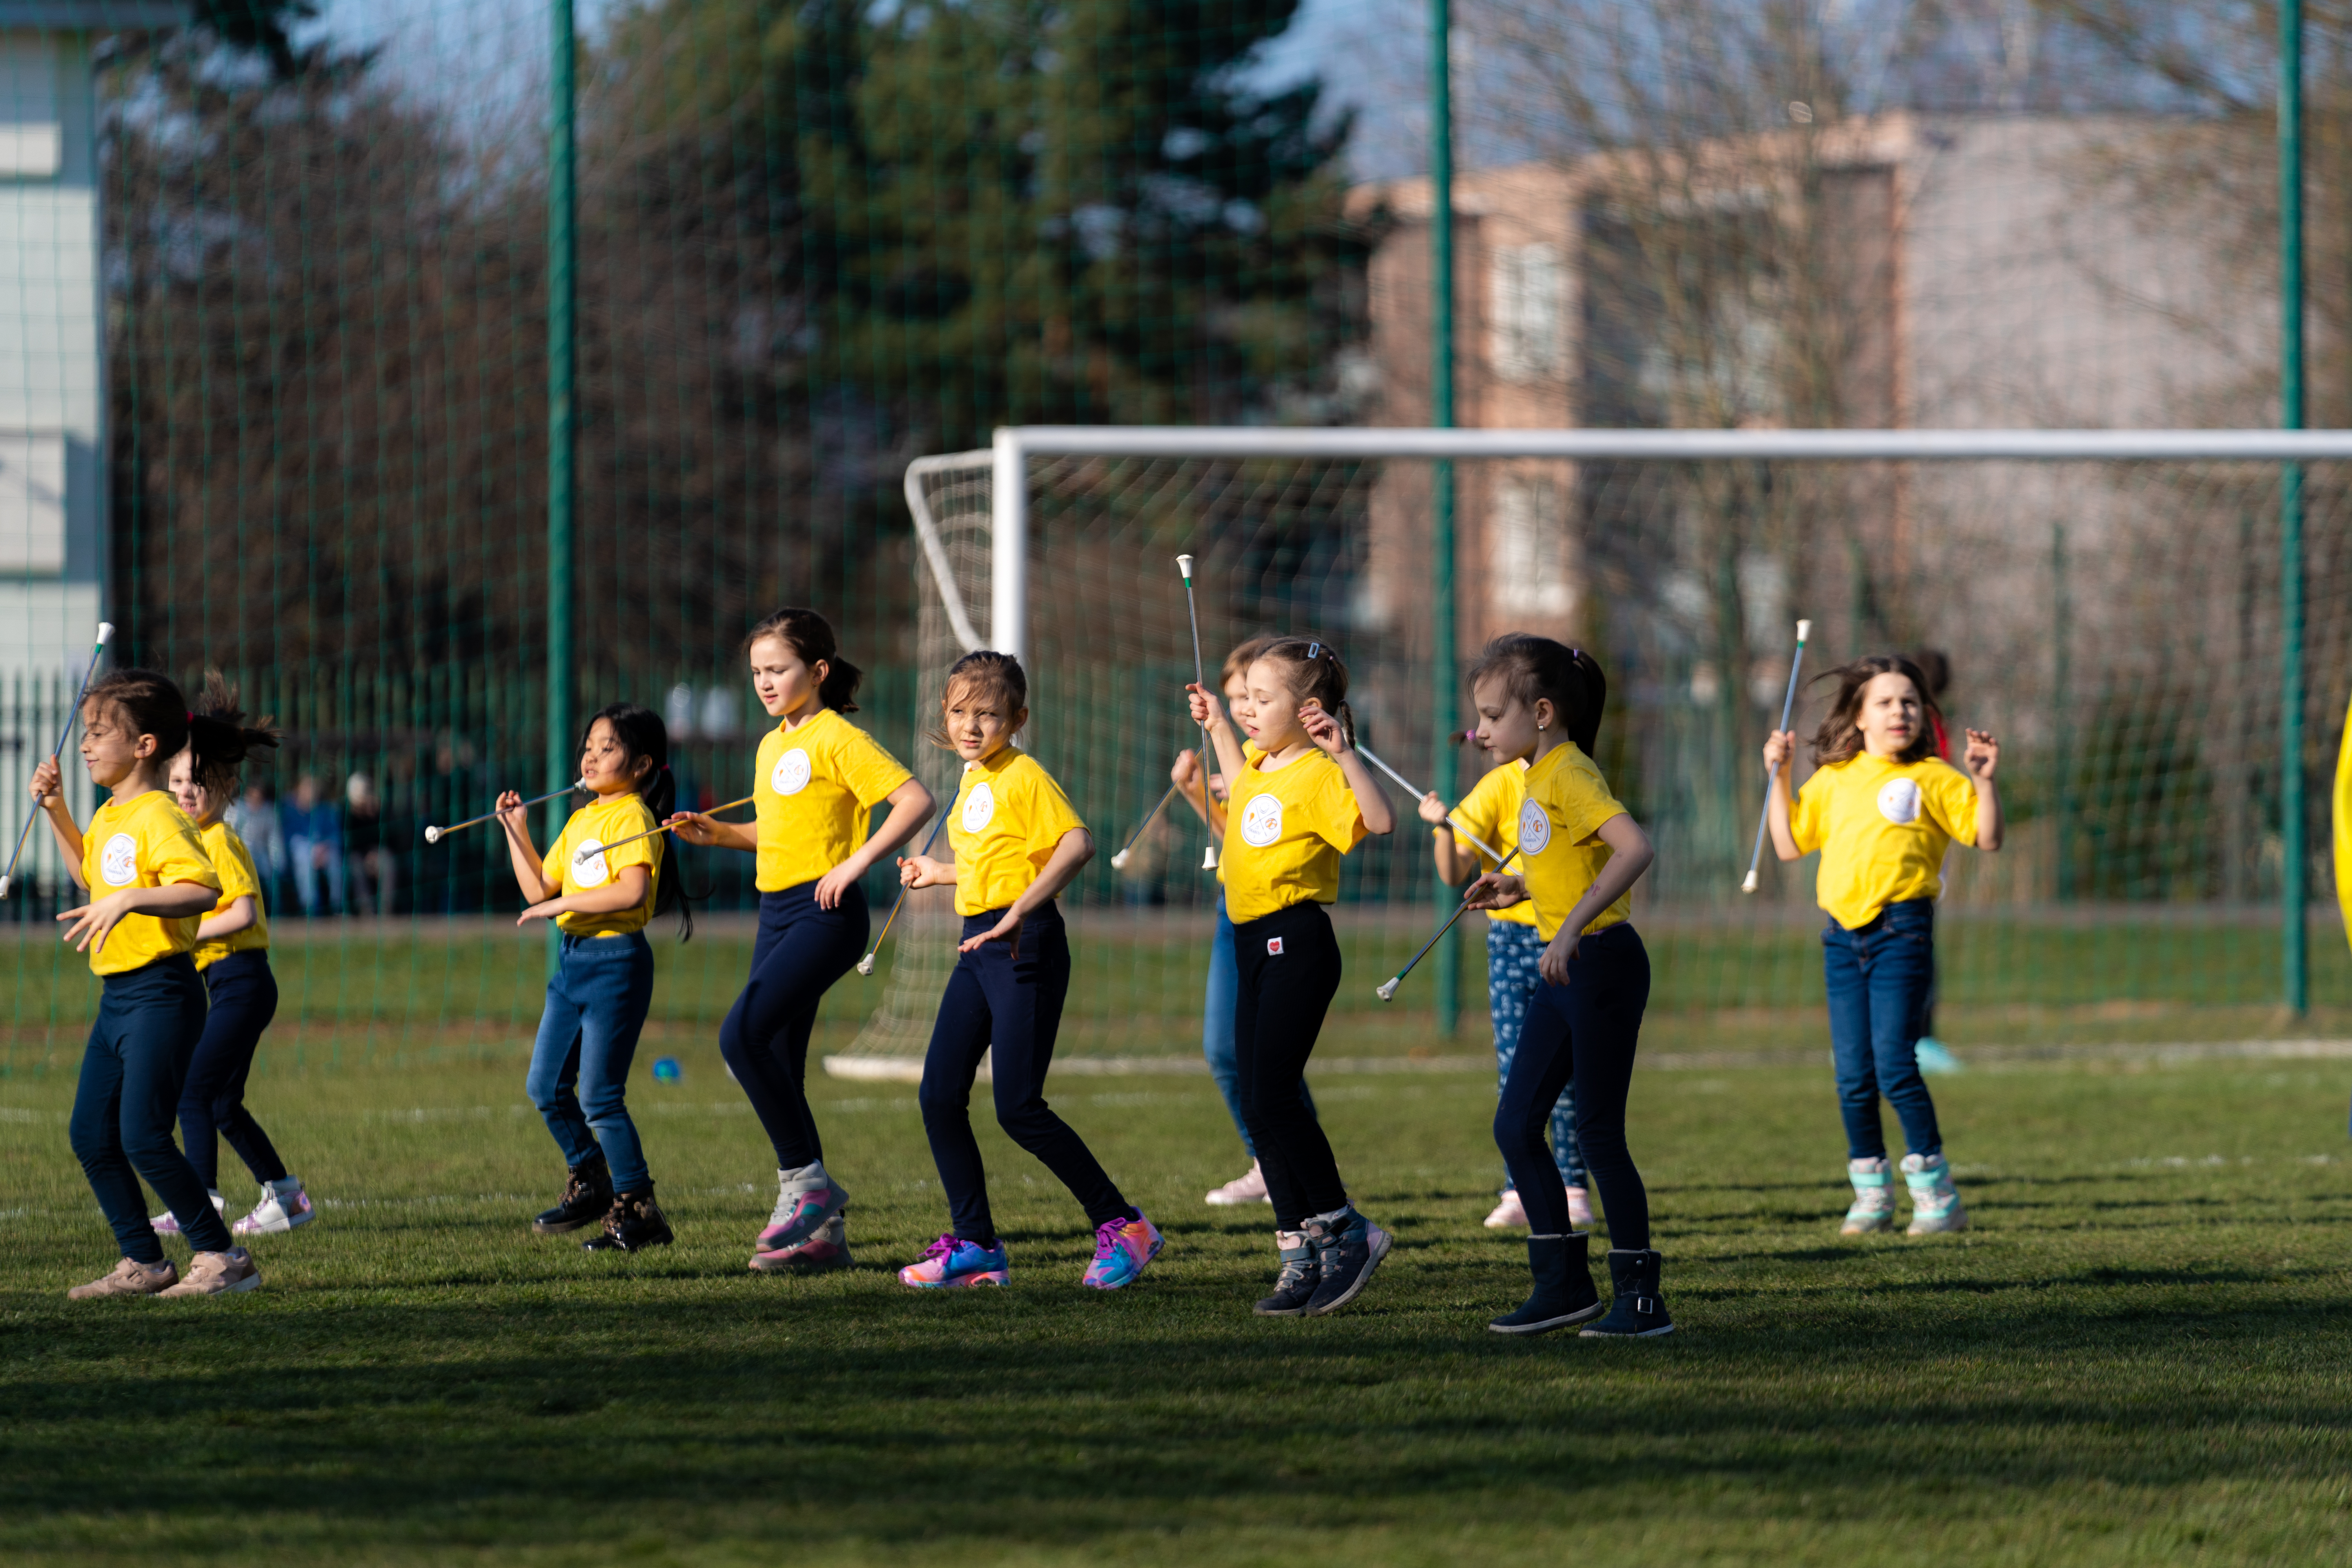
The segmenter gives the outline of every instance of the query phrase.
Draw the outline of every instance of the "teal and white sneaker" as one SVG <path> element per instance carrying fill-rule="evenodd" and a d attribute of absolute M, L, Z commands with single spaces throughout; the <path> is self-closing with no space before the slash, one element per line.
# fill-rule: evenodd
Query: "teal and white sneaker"
<path fill-rule="evenodd" d="M 1855 1197 L 1842 1225 L 1841 1235 L 1857 1236 L 1892 1230 L 1895 1215 L 1895 1205 L 1892 1186 L 1892 1170 L 1889 1160 L 1882 1158 L 1849 1161 L 1848 1171 Z"/>
<path fill-rule="evenodd" d="M 1923 1076 L 1947 1076 L 1958 1074 L 1964 1070 L 1963 1062 L 1946 1047 L 1932 1036 L 1923 1036 L 1915 1042 L 1915 1062 Z"/>
<path fill-rule="evenodd" d="M 1942 1154 L 1923 1157 L 1914 1152 L 1904 1157 L 1901 1167 L 1913 1203 L 1913 1216 L 1906 1233 L 1913 1237 L 1956 1232 L 1969 1228 L 1969 1221 L 1953 1183 L 1948 1163 Z"/>

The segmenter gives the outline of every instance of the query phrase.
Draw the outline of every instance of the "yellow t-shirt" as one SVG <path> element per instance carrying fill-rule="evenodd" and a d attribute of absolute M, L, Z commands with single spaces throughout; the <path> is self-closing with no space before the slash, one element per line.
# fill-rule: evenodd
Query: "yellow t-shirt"
<path fill-rule="evenodd" d="M 1559 744 L 1531 765 L 1522 781 L 1526 795 L 1515 830 L 1539 935 L 1549 943 L 1614 854 L 1597 836 L 1600 827 L 1626 811 L 1612 795 L 1596 763 L 1571 742 Z M 1584 933 L 1600 931 L 1631 918 L 1631 888 L 1583 927 Z"/>
<path fill-rule="evenodd" d="M 84 831 L 83 878 L 93 900 L 127 889 L 194 882 L 217 892 L 223 885 L 194 826 L 165 792 L 152 789 L 122 805 L 110 799 L 98 808 Z M 100 976 L 132 972 L 163 958 L 193 951 L 203 915 L 170 920 L 135 912 L 123 918 L 89 958 L 91 972 Z"/>
<path fill-rule="evenodd" d="M 958 914 L 968 916 L 1007 908 L 1030 886 L 1066 833 L 1086 828 L 1055 780 L 1032 757 L 1008 745 L 983 762 L 966 764 L 949 825 L 949 840 L 958 868 L 955 905 Z"/>
<path fill-rule="evenodd" d="M 651 918 L 657 891 L 661 843 L 657 837 L 640 837 L 606 852 L 602 846 L 648 832 L 658 826 L 641 795 L 632 791 L 604 797 L 574 812 L 542 860 L 542 874 L 550 882 L 559 882 L 562 897 L 604 888 L 625 867 L 642 865 L 649 870 L 646 892 L 641 903 L 604 914 L 565 912 L 555 918 L 558 928 L 569 936 L 622 936 L 641 931 Z M 578 860 L 580 851 L 593 847 L 601 851 Z"/>
<path fill-rule="evenodd" d="M 789 732 L 780 726 L 762 740 L 756 757 L 755 785 L 758 838 L 756 885 L 760 891 L 778 891 L 822 878 L 866 841 L 869 811 L 913 775 L 867 734 L 829 708 Z"/>
<path fill-rule="evenodd" d="M 221 897 L 212 914 L 222 914 L 240 896 L 254 899 L 255 923 L 225 938 L 199 942 L 194 950 L 194 962 L 199 972 L 233 952 L 268 949 L 268 944 L 267 907 L 250 853 L 239 836 L 223 820 L 197 829 L 201 843 L 220 880 Z"/>
<path fill-rule="evenodd" d="M 1791 815 L 1791 833 L 1801 854 L 1821 849 L 1816 901 L 1846 930 L 1865 926 L 1889 903 L 1938 896 L 1943 889 L 1939 872 L 1948 844 L 1974 845 L 1978 793 L 1968 776 L 1939 757 L 1906 763 L 1864 754 L 1818 769 L 1800 789 Z"/>
<path fill-rule="evenodd" d="M 1225 805 L 1225 834 L 1218 868 L 1230 920 L 1236 924 L 1262 918 L 1302 901 L 1336 902 L 1339 893 L 1340 858 L 1367 835 L 1360 805 L 1339 763 L 1318 748 L 1277 769 L 1266 770 L 1263 757 L 1249 762 Z"/>
<path fill-rule="evenodd" d="M 1525 780 L 1529 764 L 1521 760 L 1504 763 L 1489 770 L 1450 814 L 1452 820 L 1507 857 L 1517 846 L 1517 818 L 1526 798 Z M 1538 923 L 1532 899 L 1502 910 L 1487 911 L 1491 921 L 1532 926 Z M 1496 862 L 1478 851 L 1480 871 L 1495 870 Z M 1457 837 L 1457 852 L 1471 853 L 1475 847 Z M 1524 868 L 1514 864 L 1514 873 Z"/>

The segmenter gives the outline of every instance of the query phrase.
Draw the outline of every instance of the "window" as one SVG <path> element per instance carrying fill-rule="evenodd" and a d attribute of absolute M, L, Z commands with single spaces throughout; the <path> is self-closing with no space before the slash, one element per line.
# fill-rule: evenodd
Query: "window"
<path fill-rule="evenodd" d="M 1494 254 L 1490 268 L 1492 323 L 1488 355 L 1496 374 L 1505 380 L 1523 383 L 1558 375 L 1563 364 L 1562 318 L 1564 268 L 1559 247 L 1539 243 L 1499 247 Z"/>
<path fill-rule="evenodd" d="M 47 574 L 60 574 L 66 566 L 65 443 L 60 435 L 0 432 L 0 573 Z"/>
<path fill-rule="evenodd" d="M 1497 614 L 1561 619 L 1573 614 L 1577 598 L 1569 571 L 1567 527 L 1560 500 L 1560 488 L 1550 479 L 1506 475 L 1499 480 L 1490 519 L 1488 561 L 1491 601 Z"/>

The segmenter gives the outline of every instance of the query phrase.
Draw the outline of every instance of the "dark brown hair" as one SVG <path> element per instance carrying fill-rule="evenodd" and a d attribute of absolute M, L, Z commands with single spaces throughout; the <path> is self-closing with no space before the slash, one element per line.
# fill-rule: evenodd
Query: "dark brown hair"
<path fill-rule="evenodd" d="M 925 739 L 943 749 L 953 749 L 953 743 L 944 726 L 944 710 L 961 685 L 1003 704 L 1008 720 L 1026 710 L 1028 694 L 1025 672 L 1015 656 L 982 648 L 966 654 L 951 667 L 943 685 L 941 699 L 942 724 L 926 731 Z"/>
<path fill-rule="evenodd" d="M 1245 677 L 1248 668 L 1268 647 L 1284 639 L 1277 634 L 1262 634 L 1252 637 L 1236 646 L 1226 657 L 1222 666 L 1218 684 L 1220 689 L 1238 674 Z"/>
<path fill-rule="evenodd" d="M 120 714 L 135 735 L 152 735 L 157 740 L 156 763 L 166 763 L 189 743 L 190 714 L 182 691 L 169 677 L 159 672 L 133 668 L 110 671 L 91 683 L 84 697 L 85 711 L 110 708 Z"/>
<path fill-rule="evenodd" d="M 743 653 L 763 637 L 774 637 L 785 642 L 803 661 L 812 667 L 822 660 L 829 667 L 817 689 L 820 703 L 844 715 L 859 710 L 853 698 L 863 679 L 863 670 L 841 656 L 834 629 L 824 616 L 812 609 L 786 606 L 775 610 L 757 623 L 742 641 Z"/>
<path fill-rule="evenodd" d="M 665 721 L 652 710 L 633 703 L 615 702 L 592 715 L 583 728 L 580 749 L 583 751 L 597 721 L 608 721 L 631 766 L 641 757 L 652 764 L 635 788 L 657 824 L 667 820 L 676 807 L 675 780 L 668 768 L 669 743 Z M 690 942 L 694 930 L 690 897 L 708 897 L 709 889 L 690 895 L 685 887 L 673 847 L 673 834 L 656 834 L 659 845 L 653 917 L 674 911 L 680 916 L 680 942 Z"/>
<path fill-rule="evenodd" d="M 209 794 L 225 801 L 236 795 L 241 766 L 255 749 L 278 749 L 283 737 L 273 718 L 266 716 L 250 724 L 240 704 L 237 689 L 219 670 L 206 669 L 194 710 L 187 717 L 188 746 L 193 752 L 195 781 Z"/>
<path fill-rule="evenodd" d="M 1286 637 L 1272 638 L 1258 653 L 1255 659 L 1274 662 L 1286 669 L 1289 686 L 1300 706 L 1312 698 L 1339 721 L 1346 744 L 1352 749 L 1356 739 L 1354 716 L 1346 700 L 1349 678 L 1346 666 L 1331 644 L 1312 638 Z"/>
<path fill-rule="evenodd" d="M 1829 712 L 1811 741 L 1813 761 L 1817 766 L 1846 762 L 1864 749 L 1857 721 L 1864 689 L 1879 674 L 1898 674 L 1911 681 L 1925 710 L 1919 731 L 1897 760 L 1916 763 L 1936 754 L 1935 730 L 1942 716 L 1924 673 L 1909 657 L 1894 654 L 1878 654 L 1864 657 L 1816 676 L 1814 684 L 1834 680 L 1838 687 Z"/>
<path fill-rule="evenodd" d="M 1498 637 L 1487 644 L 1467 674 L 1473 693 L 1481 682 L 1499 675 L 1512 699 L 1531 709 L 1538 700 L 1549 700 L 1571 740 L 1588 757 L 1594 753 L 1607 695 L 1605 674 L 1591 654 L 1541 636 L 1516 633 Z"/>

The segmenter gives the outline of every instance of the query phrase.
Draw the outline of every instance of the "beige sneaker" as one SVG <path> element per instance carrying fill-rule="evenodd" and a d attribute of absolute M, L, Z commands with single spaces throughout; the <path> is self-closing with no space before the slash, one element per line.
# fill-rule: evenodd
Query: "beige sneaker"
<path fill-rule="evenodd" d="M 70 1300 L 88 1300 L 123 1296 L 142 1296 L 159 1294 L 174 1286 L 178 1277 L 174 1265 L 167 1259 L 158 1265 L 142 1265 L 126 1257 L 120 1260 L 114 1269 L 101 1279 L 71 1289 L 67 1292 Z"/>
<path fill-rule="evenodd" d="M 249 1252 L 245 1247 L 233 1247 L 224 1251 L 195 1253 L 185 1279 L 159 1293 L 164 1297 L 200 1296 L 247 1291 L 257 1289 L 262 1281 Z"/>

